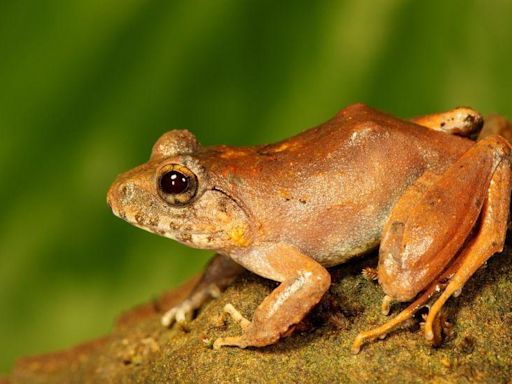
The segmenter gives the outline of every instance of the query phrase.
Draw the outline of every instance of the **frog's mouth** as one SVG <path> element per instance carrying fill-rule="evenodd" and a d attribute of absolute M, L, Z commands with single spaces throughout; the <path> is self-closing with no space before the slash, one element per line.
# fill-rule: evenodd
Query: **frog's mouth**
<path fill-rule="evenodd" d="M 246 246 L 252 240 L 252 231 L 250 227 L 250 216 L 246 208 L 230 194 L 217 186 L 211 186 L 198 195 L 189 204 L 178 206 L 173 206 L 154 190 L 154 174 L 143 165 L 137 172 L 132 170 L 127 174 L 120 175 L 110 188 L 107 194 L 107 203 L 110 207 L 114 215 L 135 226 L 144 230 L 179 242 L 191 247 L 203 249 L 219 249 L 229 246 Z"/>
<path fill-rule="evenodd" d="M 119 207 L 110 203 L 113 214 L 132 225 L 148 232 L 160 235 L 164 237 L 172 239 L 185 244 L 190 245 L 195 243 L 195 239 L 199 240 L 203 238 L 206 239 L 222 234 L 222 230 L 212 230 L 211 228 L 207 230 L 195 230 L 191 228 L 186 228 L 186 223 L 178 224 L 178 221 L 174 222 L 166 215 L 162 216 L 156 215 L 151 216 L 139 213 L 133 213 Z"/>

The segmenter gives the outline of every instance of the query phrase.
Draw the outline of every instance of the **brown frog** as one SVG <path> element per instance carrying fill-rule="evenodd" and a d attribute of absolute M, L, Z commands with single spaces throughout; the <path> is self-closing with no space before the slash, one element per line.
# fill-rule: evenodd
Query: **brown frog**
<path fill-rule="evenodd" d="M 108 192 L 108 202 L 115 214 L 137 227 L 178 241 L 191 247 L 216 250 L 216 254 L 190 297 L 163 316 L 162 323 L 167 326 L 186 319 L 209 298 L 217 296 L 243 268 L 281 284 L 258 306 L 251 321 L 245 319 L 229 304 L 225 308 L 242 327 L 242 336 L 216 339 L 214 346 L 260 347 L 274 343 L 292 332 L 294 327 L 321 299 L 330 286 L 330 275 L 327 269 L 379 247 L 378 280 L 385 293 L 382 309 L 387 314 L 391 302 L 414 301 L 409 307 L 381 327 L 359 334 L 352 347 L 356 354 L 364 342 L 382 336 L 414 314 L 434 293 L 442 291 L 430 309 L 424 328 L 426 340 L 434 341 L 438 336 L 436 323 L 443 305 L 451 295 L 456 295 L 471 276 L 493 254 L 502 250 L 506 231 L 511 190 L 510 145 L 501 135 L 493 135 L 474 141 L 467 138 L 481 129 L 484 119 L 469 107 L 407 120 L 399 119 L 360 104 L 346 107 L 328 122 L 276 144 L 241 148 L 226 146 L 202 147 L 187 130 L 174 130 L 163 135 L 154 146 L 148 162 L 118 177 Z"/>

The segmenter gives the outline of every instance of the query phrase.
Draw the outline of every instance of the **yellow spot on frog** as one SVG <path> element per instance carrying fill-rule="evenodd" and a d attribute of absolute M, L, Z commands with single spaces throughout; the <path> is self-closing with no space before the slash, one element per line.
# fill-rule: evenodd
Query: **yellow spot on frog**
<path fill-rule="evenodd" d="M 232 148 L 228 149 L 225 149 L 221 155 L 220 156 L 221 158 L 226 159 L 232 159 L 241 157 L 247 154 L 246 153 L 246 152 L 242 150 L 239 150 Z"/>
<path fill-rule="evenodd" d="M 300 148 L 300 144 L 296 141 L 292 142 L 290 141 L 286 141 L 281 143 L 274 146 L 269 152 L 273 153 L 277 153 L 282 152 L 286 150 L 292 150 Z"/>
<path fill-rule="evenodd" d="M 231 230 L 228 235 L 231 241 L 236 245 L 240 247 L 244 247 L 248 246 L 250 242 L 249 241 L 245 236 L 245 228 L 238 226 L 237 226 L 232 229 Z"/>
<path fill-rule="evenodd" d="M 290 144 L 287 142 L 285 142 L 283 143 L 278 146 L 274 148 L 274 152 L 281 152 L 285 150 L 289 147 Z"/>

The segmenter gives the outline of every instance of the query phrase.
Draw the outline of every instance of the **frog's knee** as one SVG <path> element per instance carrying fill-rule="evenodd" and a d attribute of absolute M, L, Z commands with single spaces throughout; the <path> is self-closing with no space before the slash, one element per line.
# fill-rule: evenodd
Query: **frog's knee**
<path fill-rule="evenodd" d="M 418 275 L 422 273 L 420 270 L 400 268 L 400 262 L 398 262 L 393 258 L 390 257 L 386 260 L 381 258 L 378 273 L 379 284 L 384 292 L 389 298 L 392 301 L 411 301 L 419 292 L 425 288 L 418 278 Z"/>
<path fill-rule="evenodd" d="M 409 282 L 405 282 L 404 276 L 395 279 L 391 279 L 391 284 L 388 279 L 380 283 L 381 286 L 384 292 L 389 298 L 390 301 L 406 302 L 412 300 L 421 291 L 423 287 L 418 286 L 414 284 L 414 280 L 409 280 Z"/>

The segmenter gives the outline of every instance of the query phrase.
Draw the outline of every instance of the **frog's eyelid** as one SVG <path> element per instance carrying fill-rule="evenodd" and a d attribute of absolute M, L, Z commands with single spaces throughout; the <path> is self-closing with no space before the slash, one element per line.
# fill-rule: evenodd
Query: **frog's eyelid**
<path fill-rule="evenodd" d="M 197 149 L 199 145 L 194 135 L 189 130 L 172 130 L 162 135 L 157 141 L 153 147 L 151 155 L 151 158 L 156 158 L 173 156 L 175 155 L 192 153 Z"/>

